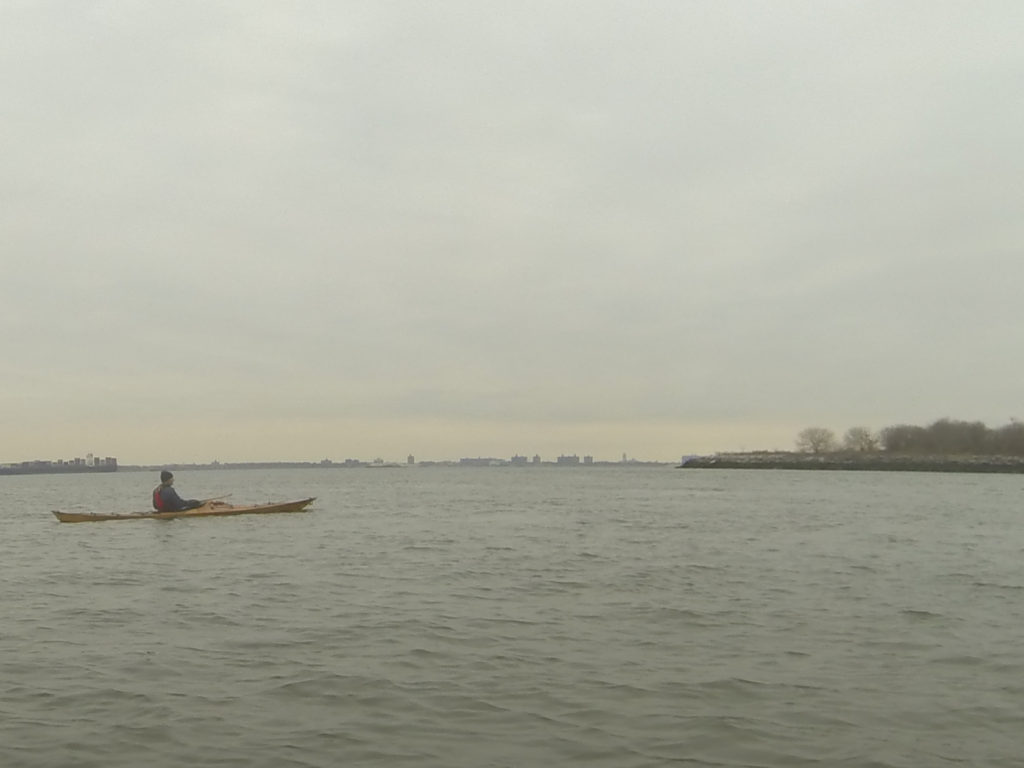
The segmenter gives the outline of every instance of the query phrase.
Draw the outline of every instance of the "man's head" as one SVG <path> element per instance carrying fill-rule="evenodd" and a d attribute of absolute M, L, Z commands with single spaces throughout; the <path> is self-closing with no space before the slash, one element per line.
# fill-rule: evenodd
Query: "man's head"
<path fill-rule="evenodd" d="M 160 478 L 162 483 L 169 485 L 173 483 L 173 475 L 169 470 L 165 470 L 161 472 Z"/>

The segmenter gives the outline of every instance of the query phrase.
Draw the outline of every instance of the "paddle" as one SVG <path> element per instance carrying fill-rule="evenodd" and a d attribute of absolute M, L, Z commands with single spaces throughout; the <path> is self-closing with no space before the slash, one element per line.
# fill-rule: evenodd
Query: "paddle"
<path fill-rule="evenodd" d="M 204 504 L 214 501 L 222 500 L 228 498 L 233 495 L 229 493 L 218 497 L 215 497 L 202 500 L 203 505 Z"/>

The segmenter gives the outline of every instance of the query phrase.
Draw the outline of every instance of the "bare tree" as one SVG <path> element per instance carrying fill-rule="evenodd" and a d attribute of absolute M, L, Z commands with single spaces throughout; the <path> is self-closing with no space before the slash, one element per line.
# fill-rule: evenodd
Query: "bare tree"
<path fill-rule="evenodd" d="M 928 432 L 922 427 L 914 425 L 900 424 L 890 426 L 883 429 L 880 434 L 882 445 L 885 451 L 891 453 L 917 453 L 924 452 L 923 447 Z"/>
<path fill-rule="evenodd" d="M 994 430 L 987 427 L 981 422 L 970 422 L 942 418 L 926 427 L 907 425 L 896 425 L 883 429 L 880 435 L 880 441 L 885 451 L 894 453 L 911 454 L 959 455 L 1021 455 L 1024 449 L 1024 425 L 1011 420 L 1010 424 Z"/>
<path fill-rule="evenodd" d="M 1024 455 L 1024 423 L 1012 418 L 1010 423 L 993 431 L 994 453 L 1005 455 L 1013 455 L 1020 456 Z"/>
<path fill-rule="evenodd" d="M 797 437 L 796 443 L 797 451 L 817 454 L 830 452 L 836 450 L 838 444 L 835 435 L 831 430 L 821 427 L 808 427 L 800 432 Z"/>
<path fill-rule="evenodd" d="M 843 446 L 846 450 L 858 452 L 873 452 L 879 449 L 879 439 L 868 429 L 864 427 L 853 427 L 848 429 L 843 438 Z"/>

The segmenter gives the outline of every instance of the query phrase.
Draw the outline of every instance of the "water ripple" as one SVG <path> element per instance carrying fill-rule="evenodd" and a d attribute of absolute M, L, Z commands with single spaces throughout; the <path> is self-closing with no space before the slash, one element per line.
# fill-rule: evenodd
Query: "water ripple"
<path fill-rule="evenodd" d="M 1022 479 L 1006 476 L 983 478 L 622 470 L 573 472 L 479 470 L 209 472 L 181 478 L 197 496 L 241 487 L 260 498 L 319 497 L 309 515 L 124 525 L 60 526 L 48 515 L 74 481 L 82 509 L 118 508 L 153 485 L 128 472 L 105 478 L 3 478 L 0 493 L 5 534 L 0 548 L 0 765 L 30 768 L 71 765 L 100 767 L 402 765 L 453 768 L 485 766 L 824 766 L 918 768 L 955 764 L 997 768 L 1019 765 L 1024 724 L 1024 653 L 1020 650 L 1023 526 L 1017 511 Z"/>

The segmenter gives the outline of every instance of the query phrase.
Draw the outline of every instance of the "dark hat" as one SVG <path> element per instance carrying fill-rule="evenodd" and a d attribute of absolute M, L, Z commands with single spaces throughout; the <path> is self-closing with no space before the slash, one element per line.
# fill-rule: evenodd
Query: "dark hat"
<path fill-rule="evenodd" d="M 163 470 L 160 475 L 161 482 L 166 482 L 172 478 L 173 474 L 167 470 Z"/>

